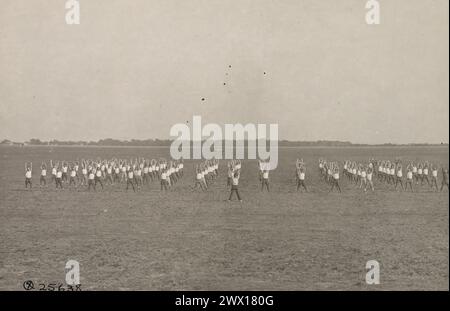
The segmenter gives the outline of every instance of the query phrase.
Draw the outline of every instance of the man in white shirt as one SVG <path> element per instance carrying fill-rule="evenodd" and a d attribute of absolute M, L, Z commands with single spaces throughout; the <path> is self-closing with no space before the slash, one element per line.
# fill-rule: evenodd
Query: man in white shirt
<path fill-rule="evenodd" d="M 127 172 L 127 181 L 126 190 L 127 192 L 130 184 L 134 192 L 136 192 L 134 185 L 134 175 L 133 168 L 130 167 Z"/>
<path fill-rule="evenodd" d="M 32 164 L 30 161 L 30 166 L 27 165 L 27 163 L 25 163 L 25 188 L 28 188 L 28 184 L 31 190 L 32 186 Z"/>
<path fill-rule="evenodd" d="M 41 165 L 41 171 L 40 182 L 40 186 L 42 187 L 44 186 L 45 188 L 47 184 L 46 182 L 47 168 L 45 163 L 43 162 Z"/>
<path fill-rule="evenodd" d="M 265 169 L 262 174 L 261 191 L 265 190 L 264 189 L 264 186 L 266 186 L 268 192 L 270 192 L 269 187 L 269 170 Z"/>
<path fill-rule="evenodd" d="M 102 172 L 100 168 L 98 168 L 95 173 L 95 177 L 94 188 L 96 188 L 98 182 L 99 183 L 100 183 L 101 186 L 103 190 L 104 189 L 103 184 L 101 178 L 102 180 Z"/>
<path fill-rule="evenodd" d="M 240 172 L 238 169 L 234 174 L 232 179 L 232 183 L 231 190 L 228 200 L 229 201 L 231 201 L 233 194 L 234 193 L 236 193 L 237 197 L 240 202 L 242 202 L 238 189 L 239 180 L 240 176 Z"/>
<path fill-rule="evenodd" d="M 299 191 L 300 187 L 303 187 L 306 192 L 307 192 L 307 189 L 305 183 L 305 178 L 306 168 L 302 166 L 301 167 L 297 169 L 297 191 Z"/>

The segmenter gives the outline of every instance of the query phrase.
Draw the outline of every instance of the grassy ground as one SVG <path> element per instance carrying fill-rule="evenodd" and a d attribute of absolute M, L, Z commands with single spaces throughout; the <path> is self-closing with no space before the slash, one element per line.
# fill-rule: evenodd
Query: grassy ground
<path fill-rule="evenodd" d="M 449 192 L 435 193 L 424 187 L 417 187 L 415 193 L 403 193 L 375 182 L 375 193 L 364 193 L 342 179 L 343 193 L 328 193 L 328 186 L 318 177 L 316 160 L 320 157 L 340 161 L 347 159 L 367 162 L 368 158 L 391 159 L 397 157 L 435 161 L 448 167 L 448 148 L 439 147 L 389 148 L 290 148 L 280 149 L 279 166 L 271 175 L 271 193 L 260 193 L 255 161 L 244 161 L 240 189 L 244 202 L 227 202 L 225 165 L 221 164 L 221 175 L 208 192 L 191 191 L 193 180 L 192 163 L 187 160 L 185 177 L 169 193 L 160 193 L 157 182 L 139 193 L 124 192 L 124 185 L 109 186 L 103 191 L 89 193 L 82 189 L 55 190 L 53 185 L 46 189 L 38 189 L 39 161 L 99 157 L 105 158 L 139 156 L 151 157 L 168 156 L 168 148 L 156 148 L 0 147 L 0 290 L 21 290 L 23 281 L 30 279 L 37 283 L 65 282 L 65 261 L 72 259 L 80 261 L 82 289 L 87 290 L 388 290 L 449 290 L 449 272 L 448 250 L 449 242 Z M 303 157 L 308 164 L 307 181 L 311 193 L 296 193 L 293 176 L 296 157 Z M 365 263 L 372 258 L 381 264 L 381 284 L 376 286 L 365 285 Z M 24 161 L 34 161 L 34 191 L 24 190 Z"/>

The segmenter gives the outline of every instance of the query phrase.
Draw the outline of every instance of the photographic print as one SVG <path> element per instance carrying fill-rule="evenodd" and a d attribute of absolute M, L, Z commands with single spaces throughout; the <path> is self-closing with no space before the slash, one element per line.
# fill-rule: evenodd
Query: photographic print
<path fill-rule="evenodd" d="M 448 291 L 449 287 L 449 30 L 448 0 L 132 0 L 1 0 L 0 9 L 0 291 L 174 291 L 173 306 L 274 306 L 274 297 L 267 291 Z M 227 295 L 231 291 L 255 291 L 254 295 Z M 218 299 L 208 298 L 207 291 L 224 292 Z"/>

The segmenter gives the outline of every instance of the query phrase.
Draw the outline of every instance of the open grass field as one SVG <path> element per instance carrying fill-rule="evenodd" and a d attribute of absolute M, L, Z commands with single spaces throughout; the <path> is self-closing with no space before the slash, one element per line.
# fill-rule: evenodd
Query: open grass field
<path fill-rule="evenodd" d="M 22 290 L 24 280 L 49 283 L 65 281 L 65 263 L 70 259 L 79 260 L 82 290 L 449 290 L 449 196 L 447 188 L 441 193 L 432 192 L 426 187 L 417 187 L 415 193 L 396 191 L 386 185 L 375 182 L 375 193 L 365 193 L 341 178 L 342 193 L 328 193 L 328 186 L 318 177 L 317 162 L 319 157 L 339 161 L 346 159 L 365 162 L 372 157 L 379 159 L 428 160 L 448 167 L 449 147 L 280 148 L 278 168 L 271 173 L 271 193 L 260 193 L 256 161 L 244 161 L 240 185 L 243 203 L 227 202 L 225 160 L 221 165 L 219 178 L 207 192 L 192 191 L 193 177 L 192 161 L 185 161 L 185 177 L 168 192 L 161 193 L 157 182 L 139 193 L 125 192 L 125 185 L 113 185 L 94 193 L 81 189 L 54 190 L 54 185 L 39 190 L 39 164 L 44 160 L 71 160 L 92 158 L 169 157 L 169 148 L 20 147 L 0 147 L 0 290 Z M 294 168 L 296 157 L 305 159 L 308 168 L 306 182 L 310 189 L 309 193 L 295 192 Z M 380 285 L 365 284 L 366 262 L 373 259 L 380 263 Z M 24 161 L 33 161 L 33 191 L 24 190 Z"/>

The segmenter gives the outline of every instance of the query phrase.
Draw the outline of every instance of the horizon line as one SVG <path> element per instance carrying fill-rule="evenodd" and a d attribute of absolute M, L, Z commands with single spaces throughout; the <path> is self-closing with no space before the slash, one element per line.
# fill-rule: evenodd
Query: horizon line
<path fill-rule="evenodd" d="M 51 142 L 66 144 L 77 144 L 81 145 L 96 144 L 107 141 L 114 141 L 118 143 L 124 143 L 124 144 L 136 142 L 140 142 L 142 143 L 150 141 L 158 141 L 167 143 L 175 141 L 175 139 L 148 138 L 146 139 L 133 139 L 135 138 L 127 139 L 105 138 L 95 140 L 60 140 L 56 139 L 48 140 L 42 140 L 38 138 L 32 138 L 25 141 L 16 141 L 5 138 L 5 139 L 0 140 L 0 144 L 4 145 L 8 142 L 15 144 L 42 145 L 56 145 Z M 357 143 L 346 140 L 329 140 L 325 139 L 317 140 L 299 140 L 279 139 L 276 141 L 283 143 L 304 143 L 309 144 L 334 143 L 352 145 L 366 145 L 370 146 L 385 145 L 449 145 L 449 142 L 407 142 L 397 143 L 393 142 L 371 143 Z M 247 140 L 249 139 L 239 140 L 234 139 L 232 140 L 219 139 L 221 140 L 212 140 L 215 142 L 236 142 L 240 141 L 247 142 L 258 142 L 258 140 Z M 208 138 L 200 140 L 183 140 L 180 142 L 187 142 L 191 143 L 196 142 L 205 142 Z M 32 144 L 33 139 L 34 140 L 41 143 Z M 266 141 L 270 141 L 270 139 L 265 139 Z"/>

